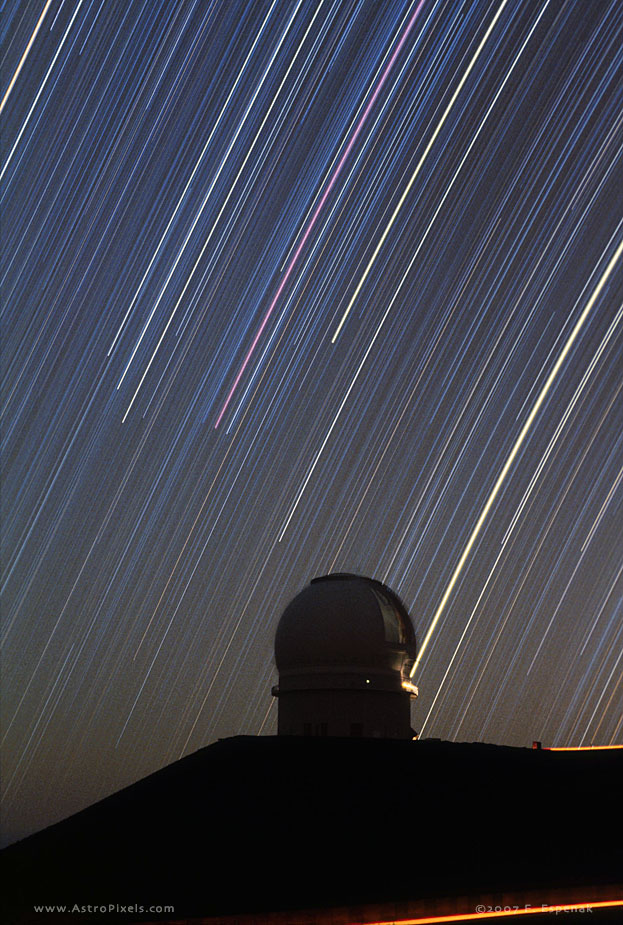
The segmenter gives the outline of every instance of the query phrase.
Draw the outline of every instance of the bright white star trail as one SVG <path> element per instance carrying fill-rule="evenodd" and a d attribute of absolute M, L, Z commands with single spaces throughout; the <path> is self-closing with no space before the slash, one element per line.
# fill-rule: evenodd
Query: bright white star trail
<path fill-rule="evenodd" d="M 4 108 L 15 83 L 30 51 L 53 0 L 47 0 L 44 8 L 32 34 L 30 39 L 5 92 L 0 103 L 0 115 Z"/>
<path fill-rule="evenodd" d="M 494 503 L 546 398 L 555 381 L 564 362 L 604 287 L 623 254 L 623 237 L 617 248 L 563 347 L 509 454 L 477 521 L 450 580 L 423 640 L 411 671 L 411 678 L 415 674 L 434 631 L 457 581 Z"/>
<path fill-rule="evenodd" d="M 5 3 L 1 28 L 2 207 L 2 731 L 4 840 L 14 841 L 223 736 L 275 734 L 273 635 L 283 607 L 312 577 L 332 571 L 360 572 L 389 583 L 412 613 L 419 644 L 413 724 L 428 736 L 514 745 L 601 746 L 620 743 L 623 732 L 623 475 L 623 6 L 616 0 L 386 0 L 207 0 L 69 0 Z"/>

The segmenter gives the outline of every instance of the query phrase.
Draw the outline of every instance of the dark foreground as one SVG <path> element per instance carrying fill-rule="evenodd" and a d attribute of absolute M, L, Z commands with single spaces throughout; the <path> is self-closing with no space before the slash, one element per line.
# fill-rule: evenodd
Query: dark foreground
<path fill-rule="evenodd" d="M 576 902 L 623 897 L 622 810 L 623 751 L 554 752 L 427 740 L 416 742 L 315 738 L 240 737 L 220 741 L 2 852 L 7 923 L 182 921 L 190 918 L 221 917 L 223 921 L 293 923 L 368 921 L 413 916 L 416 909 L 432 914 L 486 906 Z M 623 921 L 623 909 L 604 911 L 519 917 L 516 921 Z M 35 911 L 34 905 L 65 905 L 68 911 Z"/>

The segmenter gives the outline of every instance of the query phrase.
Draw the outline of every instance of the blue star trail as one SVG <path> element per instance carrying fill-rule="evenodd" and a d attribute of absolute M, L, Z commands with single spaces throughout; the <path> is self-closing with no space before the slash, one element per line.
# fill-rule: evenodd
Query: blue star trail
<path fill-rule="evenodd" d="M 592 745 L 620 743 L 623 727 L 623 8 L 617 0 L 383 0 L 127 0 L 26 0 L 3 5 L 0 110 L 2 125 L 2 729 L 4 842 L 36 830 L 223 736 L 275 734 L 273 635 L 284 604 L 314 576 L 337 570 L 371 574 L 398 592 L 412 615 L 420 646 L 413 726 L 426 736 L 514 745 Z"/>

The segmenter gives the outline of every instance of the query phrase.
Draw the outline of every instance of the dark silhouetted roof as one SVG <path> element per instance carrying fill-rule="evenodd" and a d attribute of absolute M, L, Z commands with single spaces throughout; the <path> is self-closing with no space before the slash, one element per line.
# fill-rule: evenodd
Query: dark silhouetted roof
<path fill-rule="evenodd" d="M 242 737 L 218 741 L 60 823 L 5 850 L 3 860 L 10 922 L 32 922 L 32 902 L 126 902 L 175 904 L 176 916 L 254 912 L 262 922 L 261 911 L 443 896 L 533 888 L 618 883 L 623 865 L 621 840 L 613 837 L 621 825 L 620 783 L 623 778 L 623 752 L 569 753 L 447 742 L 283 737 Z"/>

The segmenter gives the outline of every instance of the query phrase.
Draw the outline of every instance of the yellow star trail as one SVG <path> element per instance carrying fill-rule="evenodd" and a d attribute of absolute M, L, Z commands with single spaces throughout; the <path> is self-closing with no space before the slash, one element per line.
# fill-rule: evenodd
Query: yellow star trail
<path fill-rule="evenodd" d="M 32 1 L 3 6 L 0 197 L 2 531 L 0 592 L 2 661 L 2 812 L 7 842 L 24 836 L 224 736 L 275 734 L 273 635 L 284 606 L 314 577 L 336 571 L 362 573 L 385 582 L 398 593 L 414 619 L 418 650 L 412 725 L 426 736 L 523 746 L 537 740 L 563 747 L 613 746 L 623 737 L 621 529 L 623 514 L 623 277 L 620 181 L 623 158 L 623 5 L 617 0 L 588 3 L 506 0 L 305 0 Z"/>

